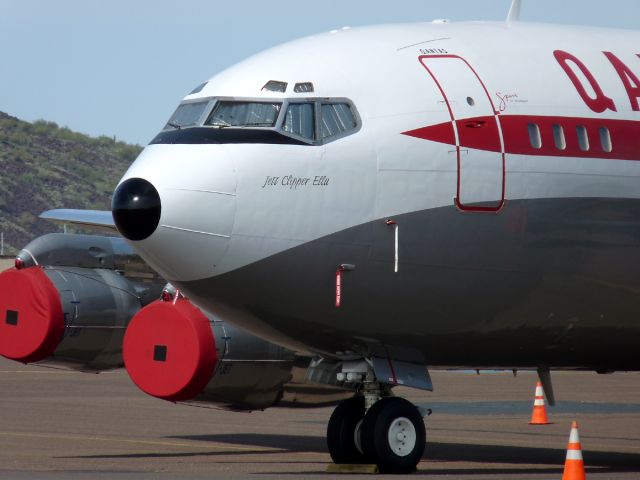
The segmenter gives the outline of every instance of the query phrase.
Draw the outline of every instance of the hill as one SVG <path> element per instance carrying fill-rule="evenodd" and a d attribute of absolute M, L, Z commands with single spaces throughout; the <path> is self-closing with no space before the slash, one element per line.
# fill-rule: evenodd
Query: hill
<path fill-rule="evenodd" d="M 29 241 L 39 235 L 57 230 L 55 226 L 36 217 L 43 211 L 54 208 L 74 208 L 109 209 L 112 192 L 117 182 L 142 149 L 139 145 L 132 145 L 104 136 L 96 138 L 72 131 L 66 127 L 59 127 L 56 123 L 39 120 L 30 124 L 0 111 L 0 232 L 4 232 L 5 254 L 14 254 Z"/>

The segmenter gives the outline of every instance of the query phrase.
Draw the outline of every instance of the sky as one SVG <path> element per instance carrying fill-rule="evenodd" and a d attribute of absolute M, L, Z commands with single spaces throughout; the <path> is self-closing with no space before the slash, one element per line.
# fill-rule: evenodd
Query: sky
<path fill-rule="evenodd" d="M 159 131 L 184 95 L 197 85 L 226 68 L 261 50 L 297 38 L 346 26 L 423 21 L 444 18 L 452 20 L 505 20 L 511 0 L 327 0 L 312 2 L 297 0 L 264 1 L 252 0 L 217 1 L 211 0 L 0 0 L 0 110 L 25 120 L 45 119 L 94 136 L 106 135 L 144 146 Z M 523 0 L 522 20 L 640 29 L 640 0 Z"/>

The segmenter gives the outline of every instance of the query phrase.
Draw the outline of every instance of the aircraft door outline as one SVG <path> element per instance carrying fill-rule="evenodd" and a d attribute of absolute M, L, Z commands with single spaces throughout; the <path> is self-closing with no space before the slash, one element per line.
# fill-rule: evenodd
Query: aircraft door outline
<path fill-rule="evenodd" d="M 434 81 L 447 107 L 452 124 L 456 144 L 457 176 L 456 195 L 454 201 L 457 208 L 462 211 L 496 213 L 503 207 L 505 202 L 505 149 L 499 115 L 484 83 L 475 70 L 465 59 L 457 55 L 424 55 L 419 57 L 419 61 Z"/>

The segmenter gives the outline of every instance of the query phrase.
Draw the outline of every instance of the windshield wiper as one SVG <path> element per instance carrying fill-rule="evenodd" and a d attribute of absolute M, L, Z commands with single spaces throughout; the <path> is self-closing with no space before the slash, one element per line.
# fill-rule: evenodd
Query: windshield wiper
<path fill-rule="evenodd" d="M 244 129 L 254 127 L 273 127 L 273 122 L 261 122 L 238 124 L 231 124 L 221 119 L 216 119 L 216 120 L 207 124 L 207 126 L 215 127 L 220 128 L 231 128 Z"/>
<path fill-rule="evenodd" d="M 234 126 L 224 120 L 217 118 L 219 119 L 214 119 L 216 120 L 208 125 L 212 126 L 220 128 L 225 128 L 232 127 Z"/>
<path fill-rule="evenodd" d="M 172 122 L 168 122 L 167 125 L 174 128 L 178 130 L 180 130 L 182 129 L 182 125 Z"/>

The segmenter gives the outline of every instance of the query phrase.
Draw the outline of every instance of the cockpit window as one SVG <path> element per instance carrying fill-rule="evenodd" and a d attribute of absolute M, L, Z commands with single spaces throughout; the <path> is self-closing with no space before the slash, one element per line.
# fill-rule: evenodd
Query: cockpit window
<path fill-rule="evenodd" d="M 349 104 L 345 103 L 334 103 L 332 104 L 322 104 L 321 111 L 321 134 L 323 139 L 340 134 L 355 129 L 357 125 L 354 115 Z"/>
<path fill-rule="evenodd" d="M 185 100 L 175 111 L 160 134 L 151 143 L 182 143 L 187 144 L 210 143 L 260 143 L 305 145 L 309 146 L 320 145 L 340 140 L 360 130 L 361 120 L 356 108 L 349 99 L 341 97 L 315 97 L 298 95 L 293 98 L 266 99 L 262 98 L 212 97 Z"/>
<path fill-rule="evenodd" d="M 291 134 L 301 136 L 312 141 L 315 137 L 315 124 L 314 103 L 289 103 L 282 126 L 283 130 Z"/>
<path fill-rule="evenodd" d="M 209 103 L 209 101 L 186 103 L 180 105 L 167 123 L 166 127 L 170 127 L 178 129 L 199 124 L 206 108 Z"/>
<path fill-rule="evenodd" d="M 274 127 L 281 107 L 281 103 L 275 103 L 227 101 L 219 101 L 216 105 L 213 111 L 207 120 L 205 125 L 224 127 Z"/>
<path fill-rule="evenodd" d="M 195 94 L 201 92 L 208 82 L 204 82 L 195 87 L 192 91 L 190 91 L 189 95 Z"/>

